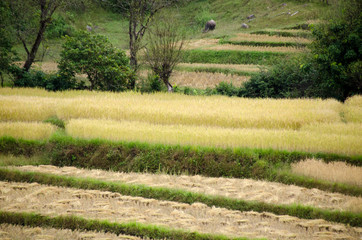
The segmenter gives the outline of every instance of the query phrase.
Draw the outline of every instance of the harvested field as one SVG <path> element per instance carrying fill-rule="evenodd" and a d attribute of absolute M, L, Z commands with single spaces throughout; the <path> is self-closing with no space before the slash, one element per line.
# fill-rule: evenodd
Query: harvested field
<path fill-rule="evenodd" d="M 250 129 L 241 129 L 199 126 L 175 125 L 167 125 L 151 124 L 143 122 L 127 121 L 101 120 L 79 119 L 71 119 L 66 127 L 66 133 L 74 138 L 91 139 L 104 139 L 116 141 L 130 141 L 154 143 L 171 145 L 202 146 L 208 146 L 226 148 L 252 148 L 271 149 L 295 151 L 335 153 L 349 155 L 358 155 L 362 154 L 362 143 L 360 136 L 343 135 L 333 134 L 322 134 L 305 131 L 286 130 Z"/>
<path fill-rule="evenodd" d="M 57 128 L 49 123 L 29 122 L 0 122 L 0 136 L 11 136 L 15 138 L 20 138 L 32 140 L 36 140 L 49 139 L 49 138 L 55 131 L 56 129 Z"/>
<path fill-rule="evenodd" d="M 258 35 L 242 33 L 240 33 L 235 36 L 229 40 L 234 41 L 243 41 L 260 42 L 258 41 L 267 42 L 277 42 L 296 43 L 311 43 L 311 40 L 305 39 L 306 38 L 287 37 L 272 36 L 264 35 Z"/>
<path fill-rule="evenodd" d="M 361 229 L 333 223 L 322 220 L 306 220 L 288 216 L 279 216 L 269 213 L 243 212 L 229 210 L 221 208 L 210 208 L 203 204 L 197 203 L 191 205 L 158 200 L 124 196 L 116 193 L 92 190 L 80 190 L 67 188 L 51 187 L 34 183 L 33 184 L 4 182 L 0 182 L 1 197 L 0 202 L 0 209 L 4 211 L 21 212 L 36 212 L 47 216 L 74 215 L 92 219 L 115 221 L 123 223 L 133 221 L 147 223 L 205 233 L 213 233 L 223 234 L 228 236 L 261 237 L 276 239 L 307 239 L 318 238 L 322 236 L 329 236 L 329 239 L 339 239 L 343 238 L 357 239 L 361 237 Z"/>
<path fill-rule="evenodd" d="M 61 229 L 33 227 L 27 227 L 16 225 L 0 224 L 0 240 L 10 239 L 14 239 L 39 240 L 73 240 L 77 239 L 82 240 L 90 240 L 88 239 L 97 240 L 141 240 L 141 238 L 130 236 L 120 235 L 118 236 L 114 234 L 107 233 L 103 233 L 87 231 L 74 231 L 65 229 Z"/>
<path fill-rule="evenodd" d="M 325 192 L 317 189 L 310 189 L 277 183 L 247 179 L 217 178 L 213 178 L 198 176 L 188 176 L 184 175 L 180 176 L 160 174 L 121 173 L 98 170 L 89 170 L 72 167 L 58 167 L 47 165 L 31 166 L 14 167 L 15 169 L 23 171 L 38 172 L 58 175 L 89 178 L 109 181 L 122 182 L 130 184 L 142 184 L 153 187 L 161 187 L 185 190 L 210 195 L 218 195 L 238 199 L 263 202 L 275 204 L 297 204 L 313 206 L 324 209 L 335 210 L 362 212 L 362 198 L 347 196 L 342 194 Z"/>
<path fill-rule="evenodd" d="M 223 50 L 244 51 L 248 51 L 265 52 L 273 52 L 292 53 L 305 52 L 306 50 L 304 49 L 292 47 L 279 47 L 259 46 L 255 46 L 239 45 L 227 44 L 223 44 L 221 45 L 206 46 L 202 49 L 207 50 L 214 50 L 218 51 Z"/>
<path fill-rule="evenodd" d="M 343 162 L 332 162 L 327 164 L 320 160 L 312 159 L 308 159 L 310 160 L 303 161 L 296 163 L 292 164 L 292 172 L 302 175 L 315 178 L 329 181 L 333 182 L 337 182 L 355 185 L 362 187 L 362 167 L 349 166 Z M 361 208 L 359 211 L 362 211 L 362 201 L 358 204 Z"/>
<path fill-rule="evenodd" d="M 235 64 L 211 64 L 193 63 L 194 64 L 186 63 L 181 63 L 177 66 L 181 67 L 192 68 L 214 68 L 227 69 L 241 71 L 253 72 L 257 72 L 261 70 L 260 69 L 261 66 L 249 64 L 239 64 L 241 65 Z"/>
<path fill-rule="evenodd" d="M 356 96 L 354 96 L 350 98 L 348 98 L 345 102 L 343 111 L 343 115 L 346 121 L 349 122 L 362 123 L 362 96 L 360 95 Z"/>

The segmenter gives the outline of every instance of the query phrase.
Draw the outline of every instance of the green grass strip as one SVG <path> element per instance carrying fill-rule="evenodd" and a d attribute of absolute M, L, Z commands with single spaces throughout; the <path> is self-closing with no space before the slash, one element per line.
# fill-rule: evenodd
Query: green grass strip
<path fill-rule="evenodd" d="M 258 72 L 253 72 L 243 71 L 232 69 L 225 68 L 209 67 L 176 67 L 176 70 L 180 71 L 193 72 L 200 72 L 217 73 L 221 73 L 229 75 L 248 76 L 253 76 L 258 74 Z"/>
<path fill-rule="evenodd" d="M 242 45 L 245 46 L 258 46 L 277 47 L 305 47 L 309 45 L 310 44 L 305 43 L 289 42 L 275 42 L 249 41 L 240 41 L 224 40 L 220 40 L 219 43 L 220 44 Z"/>
<path fill-rule="evenodd" d="M 24 140 L 5 137 L 0 138 L 0 153 L 7 155 L 24 156 L 28 158 L 34 156 L 41 156 L 41 159 L 48 159 L 46 163 L 58 166 L 71 166 L 83 168 L 91 168 L 124 172 L 140 172 L 177 174 L 200 175 L 211 177 L 222 177 L 245 178 L 262 179 L 270 181 L 277 181 L 287 184 L 293 184 L 311 188 L 319 188 L 326 191 L 338 192 L 349 195 L 362 196 L 362 188 L 348 185 L 327 183 L 298 176 L 280 176 L 271 170 L 281 168 L 279 167 L 310 158 L 322 159 L 326 162 L 342 161 L 355 166 L 362 167 L 362 156 L 346 156 L 334 154 L 316 153 L 292 152 L 268 149 L 250 149 L 246 148 L 234 149 L 209 148 L 205 147 L 170 146 L 159 144 L 153 144 L 134 142 L 115 142 L 104 140 L 81 140 L 62 135 L 54 135 L 49 142 L 44 141 Z M 4 165 L 9 161 L 3 161 Z"/>
<path fill-rule="evenodd" d="M 196 232 L 189 232 L 181 230 L 176 230 L 159 226 L 142 224 L 134 222 L 130 223 L 118 223 L 101 220 L 87 219 L 76 216 L 63 216 L 51 217 L 42 215 L 35 213 L 29 213 L 25 212 L 17 213 L 0 211 L 0 223 L 4 223 L 18 225 L 33 227 L 49 227 L 59 229 L 67 229 L 83 231 L 90 231 L 107 232 L 119 235 L 127 235 L 136 236 L 141 238 L 154 239 L 204 240 L 225 240 L 229 239 L 236 240 L 247 240 L 247 238 L 229 238 L 225 236 L 219 235 L 204 234 Z"/>
<path fill-rule="evenodd" d="M 249 51 L 221 50 L 220 51 L 212 50 L 185 50 L 182 57 L 181 61 L 188 63 L 206 63 L 229 64 L 247 64 L 268 65 L 272 65 L 278 63 L 286 57 L 292 55 L 289 53 L 269 52 Z M 293 56 L 297 53 L 292 53 Z"/>
<path fill-rule="evenodd" d="M 36 182 L 41 184 L 45 184 L 63 187 L 70 187 L 80 189 L 89 189 L 115 192 L 123 195 L 134 196 L 163 200 L 173 201 L 190 204 L 197 202 L 203 203 L 211 207 L 214 206 L 225 208 L 232 210 L 245 211 L 270 212 L 279 215 L 288 215 L 306 219 L 324 219 L 328 221 L 346 224 L 353 226 L 362 226 L 362 213 L 356 213 L 324 210 L 307 206 L 295 205 L 277 205 L 259 202 L 239 200 L 220 196 L 213 196 L 185 191 L 165 188 L 151 187 L 143 185 L 137 185 L 103 181 L 92 179 L 61 176 L 51 174 L 47 174 L 35 172 L 23 172 L 16 170 L 0 169 L 0 180 L 5 181 L 26 182 L 31 183 Z"/>
<path fill-rule="evenodd" d="M 313 38 L 313 36 L 311 32 L 305 32 L 307 31 L 301 32 L 296 32 L 278 31 L 271 31 L 262 30 L 258 31 L 255 31 L 250 33 L 250 34 L 261 35 L 278 36 L 283 37 L 297 37 L 309 39 Z"/>

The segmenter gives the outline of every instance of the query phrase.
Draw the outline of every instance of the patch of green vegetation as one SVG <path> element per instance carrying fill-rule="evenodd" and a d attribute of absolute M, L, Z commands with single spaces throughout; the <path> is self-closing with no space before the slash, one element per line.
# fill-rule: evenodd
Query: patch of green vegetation
<path fill-rule="evenodd" d="M 0 154 L 0 166 L 16 166 L 35 165 L 49 165 L 50 163 L 50 159 L 43 155 L 27 157 L 20 155 L 21 156 L 6 155 Z"/>
<path fill-rule="evenodd" d="M 260 35 L 278 36 L 281 37 L 297 37 L 310 39 L 313 38 L 312 33 L 310 32 L 305 31 L 301 32 L 292 32 L 280 31 L 264 30 L 261 30 L 257 31 L 251 32 L 251 34 Z"/>
<path fill-rule="evenodd" d="M 23 172 L 15 170 L 0 169 L 0 180 L 7 181 L 37 183 L 65 187 L 70 187 L 74 188 L 98 190 L 116 192 L 123 195 L 136 196 L 161 200 L 167 200 L 190 204 L 197 202 L 203 203 L 211 207 L 213 206 L 242 211 L 271 212 L 278 215 L 288 215 L 306 219 L 324 219 L 328 221 L 336 222 L 346 224 L 353 226 L 362 226 L 362 213 L 356 213 L 324 210 L 307 206 L 295 205 L 277 205 L 259 202 L 239 200 L 218 196 L 212 196 L 180 190 L 164 188 L 149 187 L 144 185 L 126 184 L 114 182 L 109 182 L 91 179 L 70 177 L 34 172 Z"/>
<path fill-rule="evenodd" d="M 111 222 L 104 220 L 85 219 L 85 218 L 74 216 L 65 216 L 51 217 L 33 213 L 27 213 L 23 212 L 17 213 L 2 211 L 0 211 L 0 223 L 4 223 L 18 225 L 33 227 L 49 227 L 59 229 L 67 229 L 83 231 L 93 231 L 113 233 L 117 235 L 123 234 L 126 235 L 136 236 L 147 239 L 162 239 L 189 240 L 209 240 L 247 240 L 247 238 L 229 238 L 225 236 L 219 235 L 204 234 L 196 232 L 190 232 L 179 230 L 170 229 L 162 226 L 148 225 L 134 222 L 130 223 L 121 223 Z"/>
<path fill-rule="evenodd" d="M 62 129 L 65 129 L 65 124 L 63 120 L 58 118 L 57 116 L 52 116 L 54 117 L 51 117 L 43 121 L 43 122 L 48 123 L 50 123 Z"/>
<path fill-rule="evenodd" d="M 265 52 L 247 51 L 242 51 L 224 50 L 220 51 L 208 50 L 183 50 L 182 62 L 191 63 L 206 63 L 229 64 L 248 64 L 267 65 L 271 65 L 275 64 L 284 60 L 289 55 L 286 53 Z"/>
<path fill-rule="evenodd" d="M 180 71 L 195 72 L 200 72 L 217 73 L 221 73 L 229 75 L 248 76 L 252 76 L 257 74 L 256 72 L 252 72 L 244 71 L 237 70 L 224 68 L 210 67 L 176 67 L 175 71 L 176 70 Z"/>
<path fill-rule="evenodd" d="M 362 166 L 362 156 L 349 157 L 335 154 L 292 152 L 276 150 L 250 149 L 228 149 L 197 147 L 171 146 L 133 142 L 115 142 L 103 140 L 82 140 L 74 139 L 61 133 L 56 133 L 49 142 L 18 140 L 7 137 L 0 138 L 0 153 L 28 157 L 36 155 L 42 155 L 49 158 L 50 164 L 57 166 L 72 166 L 84 168 L 110 170 L 124 172 L 147 172 L 152 173 L 163 172 L 169 174 L 177 174 L 202 175 L 212 177 L 226 177 L 262 179 L 298 185 L 310 188 L 319 188 L 323 190 L 358 196 L 362 196 L 362 189 L 357 187 L 343 184 L 328 183 L 300 176 L 281 174 L 275 170 L 281 166 L 311 158 L 323 159 L 325 162 L 342 161 L 355 166 Z"/>

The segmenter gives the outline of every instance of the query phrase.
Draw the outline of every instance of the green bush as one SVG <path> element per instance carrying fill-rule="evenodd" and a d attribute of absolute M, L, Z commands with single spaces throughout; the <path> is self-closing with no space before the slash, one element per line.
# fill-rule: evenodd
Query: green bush
<path fill-rule="evenodd" d="M 86 32 L 81 32 L 72 37 L 66 36 L 66 41 L 63 45 L 63 49 L 61 53 L 61 59 L 59 63 L 59 69 L 60 75 L 69 78 L 74 78 L 76 74 L 86 74 L 90 84 L 90 90 L 115 91 L 123 91 L 127 89 L 133 89 L 135 85 L 135 75 L 129 65 L 129 60 L 124 52 L 113 47 L 112 45 L 106 37 L 99 35 L 92 35 Z"/>
<path fill-rule="evenodd" d="M 163 84 L 162 84 L 160 79 L 158 75 L 149 74 L 146 79 L 142 79 L 140 80 L 140 84 L 136 87 L 140 90 L 139 91 L 143 93 L 144 92 L 148 93 L 159 92 L 163 90 L 164 90 Z"/>

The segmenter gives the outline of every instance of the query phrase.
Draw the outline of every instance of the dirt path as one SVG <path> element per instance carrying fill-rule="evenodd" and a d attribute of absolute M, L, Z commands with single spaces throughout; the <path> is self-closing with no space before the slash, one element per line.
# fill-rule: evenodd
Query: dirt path
<path fill-rule="evenodd" d="M 160 174 L 149 174 L 127 173 L 111 172 L 99 170 L 89 170 L 72 167 L 66 167 L 60 168 L 48 165 L 43 165 L 38 167 L 34 166 L 15 167 L 19 170 L 48 173 L 60 175 L 80 177 L 88 177 L 101 180 L 125 182 L 131 184 L 142 184 L 155 187 L 163 187 L 179 189 L 212 195 L 219 195 L 237 199 L 252 200 L 275 204 L 290 204 L 295 203 L 333 210 L 348 210 L 358 212 L 362 211 L 362 197 L 354 197 L 336 193 L 331 193 L 315 189 L 311 189 L 278 183 L 245 179 L 219 178 L 211 178 L 199 176 L 180 176 Z"/>
<path fill-rule="evenodd" d="M 15 225 L 4 224 L 0 224 L 0 239 L 3 240 L 7 239 L 11 239 L 41 240 L 76 240 L 74 239 L 83 240 L 141 240 L 141 238 L 131 236 L 127 236 L 123 235 L 118 236 L 115 234 L 94 232 L 92 231 L 74 231 L 67 229 L 42 228 L 38 227 L 33 228 Z"/>
<path fill-rule="evenodd" d="M 36 212 L 41 214 L 53 216 L 64 215 L 76 215 L 88 218 L 122 222 L 135 221 L 148 224 L 161 225 L 173 228 L 216 234 L 224 234 L 230 236 L 241 236 L 255 238 L 282 239 L 319 239 L 324 236 L 330 239 L 358 239 L 362 237 L 362 229 L 350 227 L 321 220 L 306 220 L 288 216 L 279 216 L 269 213 L 243 212 L 229 210 L 221 208 L 209 207 L 199 202 L 191 205 L 145 198 L 124 196 L 116 193 L 92 190 L 82 190 L 67 188 L 51 187 L 34 183 L 30 184 L 26 183 L 0 182 L 0 209 L 4 211 L 21 212 Z"/>

